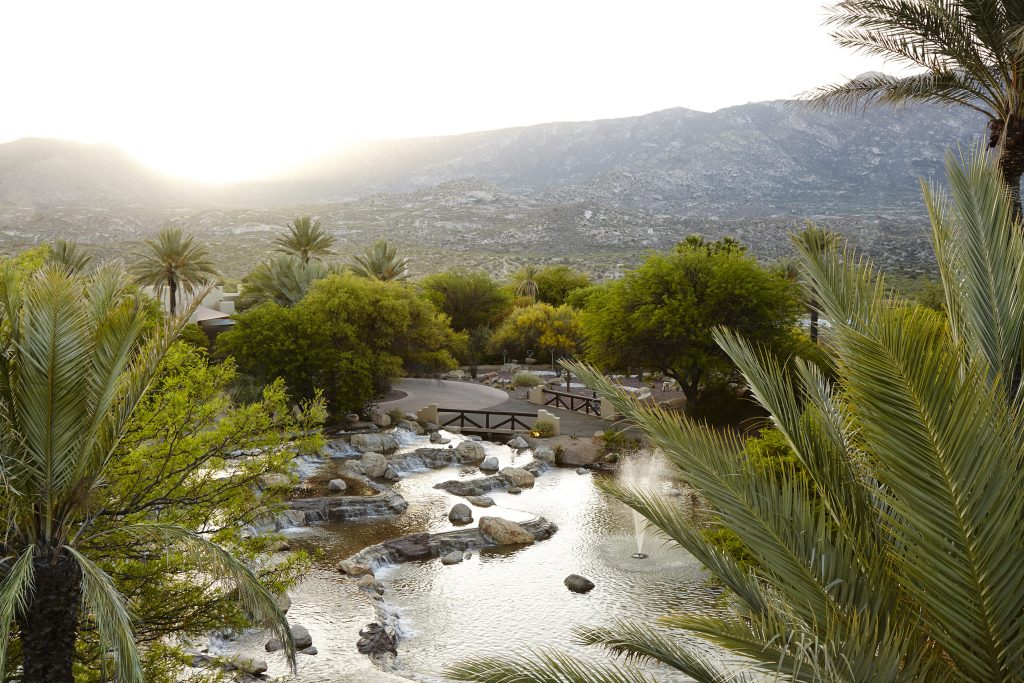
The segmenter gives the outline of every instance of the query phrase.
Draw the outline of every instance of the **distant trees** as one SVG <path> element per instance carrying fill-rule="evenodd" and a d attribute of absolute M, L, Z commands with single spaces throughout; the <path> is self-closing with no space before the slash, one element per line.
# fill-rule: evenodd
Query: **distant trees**
<path fill-rule="evenodd" d="M 156 239 L 144 241 L 147 249 L 131 267 L 131 272 L 140 286 L 152 286 L 158 299 L 166 289 L 169 293 L 169 309 L 172 315 L 176 313 L 178 291 L 190 295 L 218 275 L 204 244 L 197 243 L 192 235 L 186 235 L 180 227 L 168 227 L 160 231 Z"/>
<path fill-rule="evenodd" d="M 331 248 L 336 240 L 323 229 L 319 220 L 313 221 L 310 216 L 306 215 L 295 218 L 287 227 L 288 234 L 275 238 L 274 242 L 277 246 L 277 251 L 296 257 L 304 264 L 309 264 L 311 260 L 319 260 L 332 253 Z"/>
<path fill-rule="evenodd" d="M 354 262 L 351 268 L 353 272 L 361 277 L 383 281 L 401 281 L 409 278 L 411 274 L 409 268 L 410 263 L 408 258 L 399 256 L 396 247 L 382 239 L 376 241 L 372 247 L 366 249 L 363 254 L 354 256 Z"/>
<path fill-rule="evenodd" d="M 687 399 L 688 409 L 695 407 L 702 383 L 716 374 L 728 373 L 733 367 L 712 336 L 718 326 L 734 330 L 759 344 L 771 344 L 789 337 L 799 309 L 794 286 L 757 263 L 733 242 L 708 243 L 692 241 L 679 244 L 672 253 L 652 256 L 644 264 L 590 295 L 582 315 L 588 358 L 603 368 L 621 370 L 638 367 L 657 369 L 678 382 Z"/>
<path fill-rule="evenodd" d="M 499 327 L 495 331 L 491 340 L 492 347 L 496 350 L 508 350 L 513 357 L 524 358 L 527 351 L 534 351 L 541 360 L 552 353 L 555 359 L 564 356 L 573 356 L 580 350 L 583 339 L 583 331 L 578 311 L 567 305 L 556 307 L 546 303 L 536 303 L 529 306 L 514 309 Z"/>
<path fill-rule="evenodd" d="M 334 413 L 361 411 L 369 400 L 404 373 L 429 373 L 456 367 L 453 352 L 465 345 L 465 337 L 452 331 L 447 318 L 411 288 L 394 282 L 377 281 L 346 274 L 330 276 L 314 283 L 307 295 L 290 308 L 267 302 L 236 316 L 236 324 L 217 338 L 217 354 L 234 356 L 241 371 L 265 384 L 280 376 L 297 395 L 309 398 L 320 388 Z"/>
<path fill-rule="evenodd" d="M 533 279 L 537 292 L 534 297 L 539 301 L 547 303 L 557 307 L 567 303 L 569 297 L 574 291 L 588 287 L 591 283 L 589 276 L 566 265 L 555 265 L 541 269 L 534 275 Z"/>
<path fill-rule="evenodd" d="M 495 324 L 511 309 L 511 297 L 504 287 L 484 272 L 476 271 L 453 270 L 426 276 L 419 283 L 424 296 L 440 310 L 448 315 L 455 330 L 466 331 Z"/>
<path fill-rule="evenodd" d="M 932 2 L 928 0 L 909 0 L 902 2 L 845 0 L 830 7 L 828 21 L 837 28 L 832 35 L 839 45 L 923 71 L 902 78 L 873 72 L 847 82 L 819 88 L 812 95 L 812 102 L 823 107 L 848 110 L 880 103 L 898 106 L 910 102 L 934 102 L 967 107 L 984 115 L 988 121 L 988 146 L 998 150 L 998 163 L 1011 194 L 1015 213 L 1021 214 L 1020 183 L 1024 167 L 1024 113 L 1019 102 L 1024 101 L 1024 62 L 1021 47 L 1021 34 L 1024 29 L 1024 7 L 1018 1 L 1002 0 Z"/>

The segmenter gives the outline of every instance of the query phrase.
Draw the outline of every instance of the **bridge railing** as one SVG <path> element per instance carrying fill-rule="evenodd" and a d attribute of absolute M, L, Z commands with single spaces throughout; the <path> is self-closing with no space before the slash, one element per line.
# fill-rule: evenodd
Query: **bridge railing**
<path fill-rule="evenodd" d="M 472 429 L 483 431 L 530 431 L 537 419 L 538 414 L 502 411 L 449 409 L 437 407 L 438 420 L 437 424 L 441 427 L 457 427 L 461 430 Z"/>
<path fill-rule="evenodd" d="M 601 401 L 595 392 L 590 397 L 572 393 L 553 390 L 542 387 L 543 405 L 566 409 L 591 415 L 601 416 Z"/>

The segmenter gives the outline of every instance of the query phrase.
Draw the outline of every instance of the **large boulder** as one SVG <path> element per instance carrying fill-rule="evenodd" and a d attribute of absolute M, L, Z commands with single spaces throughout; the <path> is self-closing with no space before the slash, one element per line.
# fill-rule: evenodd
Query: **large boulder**
<path fill-rule="evenodd" d="M 333 479 L 329 481 L 328 486 L 329 491 L 337 493 L 345 491 L 347 488 L 346 482 L 342 479 Z"/>
<path fill-rule="evenodd" d="M 517 467 L 506 467 L 500 471 L 500 475 L 509 482 L 512 486 L 517 487 L 531 486 L 535 483 L 535 478 L 534 474 L 525 469 Z"/>
<path fill-rule="evenodd" d="M 471 509 L 466 504 L 458 503 L 451 510 L 448 516 L 450 522 L 454 524 L 467 524 L 471 522 L 473 518 Z"/>
<path fill-rule="evenodd" d="M 296 650 L 300 650 L 311 646 L 313 641 L 311 636 L 306 628 L 299 624 L 293 624 L 290 629 Z"/>
<path fill-rule="evenodd" d="M 357 642 L 357 649 L 360 653 L 370 655 L 378 655 L 389 653 L 397 655 L 397 640 L 396 636 L 378 623 L 371 623 L 364 629 L 359 631 L 360 638 Z"/>
<path fill-rule="evenodd" d="M 517 436 L 507 442 L 507 445 L 511 448 L 518 450 L 521 450 L 529 448 L 529 445 L 521 436 Z"/>
<path fill-rule="evenodd" d="M 534 459 L 554 463 L 556 459 L 555 452 L 551 448 L 545 447 L 541 447 L 534 450 Z"/>
<path fill-rule="evenodd" d="M 363 452 L 388 453 L 398 449 L 399 445 L 396 438 L 391 434 L 362 433 L 352 435 L 351 440 L 351 445 L 355 448 Z"/>
<path fill-rule="evenodd" d="M 373 478 L 379 478 L 384 476 L 388 467 L 388 462 L 383 454 L 376 452 L 368 452 L 363 454 L 358 464 L 360 469 L 364 475 Z"/>
<path fill-rule="evenodd" d="M 492 517 L 481 517 L 478 525 L 480 533 L 487 539 L 498 545 L 521 545 L 534 543 L 534 536 L 520 525 L 516 523 L 502 518 Z"/>
<path fill-rule="evenodd" d="M 483 446 L 478 442 L 470 440 L 466 440 L 459 444 L 455 449 L 455 451 L 461 461 L 470 462 L 481 460 L 486 457 L 486 452 Z"/>
<path fill-rule="evenodd" d="M 243 673 L 256 676 L 264 673 L 269 669 L 266 661 L 258 659 L 252 656 L 239 654 L 232 657 L 226 662 L 226 668 L 234 669 Z"/>
<path fill-rule="evenodd" d="M 565 585 L 570 591 L 578 593 L 586 593 L 593 589 L 595 585 L 593 582 L 586 578 L 576 574 L 571 574 L 565 578 L 564 583 Z"/>
<path fill-rule="evenodd" d="M 374 573 L 371 567 L 360 563 L 348 560 L 344 560 L 338 563 L 337 568 L 339 572 L 346 575 L 354 578 L 368 575 L 372 577 Z"/>
<path fill-rule="evenodd" d="M 433 553 L 432 552 L 429 533 L 419 533 L 405 536 L 387 541 L 382 545 L 390 551 L 398 555 L 401 561 L 424 559 L 431 557 Z"/>
<path fill-rule="evenodd" d="M 411 432 L 417 435 L 422 435 L 425 433 L 423 427 L 417 422 L 407 420 L 403 420 L 398 422 L 396 426 L 401 429 Z"/>
<path fill-rule="evenodd" d="M 497 456 L 487 456 L 482 462 L 479 467 L 482 471 L 495 472 L 499 470 L 500 465 Z"/>
<path fill-rule="evenodd" d="M 301 510 L 288 509 L 281 512 L 277 519 L 277 528 L 281 529 L 306 526 L 306 513 Z"/>

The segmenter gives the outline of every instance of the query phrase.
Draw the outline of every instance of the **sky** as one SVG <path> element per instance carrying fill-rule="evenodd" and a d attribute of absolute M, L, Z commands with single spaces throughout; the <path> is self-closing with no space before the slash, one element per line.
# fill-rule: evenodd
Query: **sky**
<path fill-rule="evenodd" d="M 201 1 L 62 2 L 8 0 L 0 4 L 0 63 L 2 67 L 0 143 L 28 136 L 114 144 L 161 172 L 197 180 L 219 182 L 262 178 L 328 154 L 358 140 L 449 134 L 547 122 L 630 116 L 680 106 L 707 112 L 752 101 L 793 97 L 816 86 L 849 78 L 865 71 L 896 68 L 836 47 L 828 36 L 822 0 L 635 0 L 612 2 L 597 0 L 443 0 Z"/>

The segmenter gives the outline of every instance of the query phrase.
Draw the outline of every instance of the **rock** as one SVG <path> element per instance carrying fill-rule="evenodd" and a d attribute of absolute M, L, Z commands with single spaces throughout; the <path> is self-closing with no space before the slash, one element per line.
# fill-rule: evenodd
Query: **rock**
<path fill-rule="evenodd" d="M 383 544 L 388 550 L 397 554 L 402 561 L 430 558 L 433 555 L 430 543 L 430 533 L 419 533 L 405 536 L 387 541 Z"/>
<path fill-rule="evenodd" d="M 386 469 L 384 473 L 384 478 L 389 481 L 395 481 L 400 480 L 401 476 L 393 467 L 389 465 Z"/>
<path fill-rule="evenodd" d="M 664 410 L 679 411 L 685 410 L 687 402 L 685 396 L 680 396 L 680 397 L 657 402 L 658 407 Z"/>
<path fill-rule="evenodd" d="M 448 380 L 461 381 L 465 381 L 470 379 L 470 375 L 465 371 L 460 369 L 456 369 L 448 372 L 443 375 L 443 379 Z"/>
<path fill-rule="evenodd" d="M 517 486 L 512 486 L 507 489 L 508 494 L 513 494 L 513 495 L 522 493 L 522 488 Z"/>
<path fill-rule="evenodd" d="M 277 522 L 277 528 L 282 529 L 287 528 L 300 527 L 306 525 L 306 513 L 301 510 L 288 509 L 283 511 L 278 517 Z"/>
<path fill-rule="evenodd" d="M 270 547 L 271 551 L 276 552 L 284 552 L 292 550 L 290 544 L 287 540 L 281 539 L 279 540 L 273 541 Z"/>
<path fill-rule="evenodd" d="M 488 496 L 467 496 L 467 501 L 474 506 L 486 508 L 495 505 L 494 500 Z"/>
<path fill-rule="evenodd" d="M 530 447 L 528 443 L 520 436 L 516 436 L 516 437 L 508 441 L 506 445 L 512 448 L 517 450 L 521 450 L 526 449 Z"/>
<path fill-rule="evenodd" d="M 467 550 L 463 554 L 463 560 L 467 560 L 472 558 L 473 554 L 472 552 Z"/>
<path fill-rule="evenodd" d="M 378 623 L 371 623 L 364 629 L 359 631 L 360 638 L 357 642 L 357 649 L 361 654 L 377 655 L 389 653 L 397 655 L 397 641 L 395 636 Z"/>
<path fill-rule="evenodd" d="M 471 510 L 466 504 L 458 503 L 451 510 L 448 516 L 450 522 L 454 524 L 469 524 L 473 519 Z"/>
<path fill-rule="evenodd" d="M 371 422 L 379 427 L 386 427 L 391 426 L 392 421 L 390 415 L 383 413 L 375 412 L 371 417 Z"/>
<path fill-rule="evenodd" d="M 483 440 L 481 436 L 477 435 L 471 435 L 467 438 L 471 441 L 475 442 L 479 442 Z"/>
<path fill-rule="evenodd" d="M 533 535 L 517 523 L 497 517 L 481 517 L 479 521 L 479 531 L 486 538 L 498 545 L 532 544 L 535 540 Z"/>
<path fill-rule="evenodd" d="M 275 601 L 278 607 L 282 613 L 287 613 L 290 608 L 292 604 L 291 598 L 286 592 L 280 595 L 275 597 Z"/>
<path fill-rule="evenodd" d="M 383 585 L 378 582 L 372 575 L 364 575 L 357 580 L 356 584 L 359 590 L 368 593 L 375 593 L 379 595 L 383 594 L 384 590 Z"/>
<path fill-rule="evenodd" d="M 328 486 L 329 491 L 334 492 L 342 492 L 347 489 L 347 485 L 345 481 L 341 479 L 334 479 L 329 481 Z"/>
<path fill-rule="evenodd" d="M 460 563 L 463 561 L 463 554 L 458 551 L 453 551 L 441 557 L 442 564 L 446 565 L 450 565 Z"/>
<path fill-rule="evenodd" d="M 254 657 L 246 655 L 235 655 L 226 662 L 227 667 L 251 675 L 259 675 L 264 673 L 269 669 L 266 661 L 257 659 Z"/>
<path fill-rule="evenodd" d="M 359 469 L 367 476 L 373 478 L 383 477 L 388 467 L 388 462 L 383 454 L 376 452 L 368 452 L 363 454 L 359 462 Z"/>
<path fill-rule="evenodd" d="M 431 443 L 443 445 L 450 443 L 451 439 L 445 437 L 438 432 L 436 431 L 430 433 L 429 439 Z"/>
<path fill-rule="evenodd" d="M 418 420 L 418 416 L 413 412 L 406 412 L 404 418 L 404 419 L 408 421 L 415 422 Z"/>
<path fill-rule="evenodd" d="M 574 471 L 579 475 L 586 474 L 590 471 L 583 467 L 579 467 Z"/>
<path fill-rule="evenodd" d="M 302 654 L 309 655 L 317 655 L 318 651 L 316 647 L 311 646 L 306 648 L 298 651 Z"/>
<path fill-rule="evenodd" d="M 398 449 L 399 445 L 396 438 L 391 434 L 376 434 L 368 433 L 366 434 L 353 434 L 351 438 L 351 445 L 355 448 L 363 452 L 384 453 L 388 453 Z"/>
<path fill-rule="evenodd" d="M 486 471 L 495 472 L 499 470 L 499 462 L 497 456 L 487 456 L 479 466 L 482 471 Z"/>
<path fill-rule="evenodd" d="M 424 427 L 426 431 L 431 432 L 436 432 L 440 430 L 440 427 L 436 424 L 432 422 L 427 422 Z"/>
<path fill-rule="evenodd" d="M 571 574 L 565 578 L 564 583 L 565 585 L 570 591 L 578 593 L 586 593 L 593 589 L 595 585 L 593 582 L 586 578 L 576 574 Z"/>
<path fill-rule="evenodd" d="M 344 416 L 343 420 L 350 425 L 354 425 L 360 421 L 359 415 L 354 413 L 350 413 Z"/>
<path fill-rule="evenodd" d="M 271 638 L 265 645 L 265 650 L 268 652 L 275 652 L 284 649 L 284 644 L 279 640 L 275 638 Z"/>
<path fill-rule="evenodd" d="M 535 475 L 525 469 L 517 467 L 506 467 L 500 471 L 500 475 L 515 487 L 532 486 L 535 481 Z"/>
<path fill-rule="evenodd" d="M 417 435 L 422 435 L 425 433 L 423 427 L 418 422 L 407 420 L 403 420 L 398 422 L 396 426 L 401 429 L 411 432 Z"/>
<path fill-rule="evenodd" d="M 341 573 L 354 578 L 368 575 L 373 576 L 374 572 L 369 566 L 347 560 L 342 560 L 337 566 L 338 571 Z"/>
<path fill-rule="evenodd" d="M 492 475 L 492 476 L 469 479 L 463 479 L 451 480 L 435 484 L 434 488 L 442 489 L 454 495 L 466 497 L 475 496 L 480 496 L 492 491 L 504 489 L 508 486 L 508 481 L 500 476 Z"/>
<path fill-rule="evenodd" d="M 465 461 L 470 462 L 481 460 L 486 457 L 486 452 L 483 446 L 475 440 L 468 440 L 460 443 L 454 450 L 460 458 Z"/>
<path fill-rule="evenodd" d="M 555 452 L 550 448 L 546 447 L 542 447 L 534 450 L 534 457 L 536 460 L 540 460 L 548 462 L 555 462 Z"/>
<path fill-rule="evenodd" d="M 291 626 L 291 632 L 294 643 L 296 649 L 299 650 L 312 646 L 312 638 L 307 629 L 298 623 Z"/>
<path fill-rule="evenodd" d="M 274 473 L 272 472 L 264 474 L 259 477 L 260 484 L 263 489 L 273 488 L 292 487 L 292 478 L 285 474 L 281 473 Z"/>

